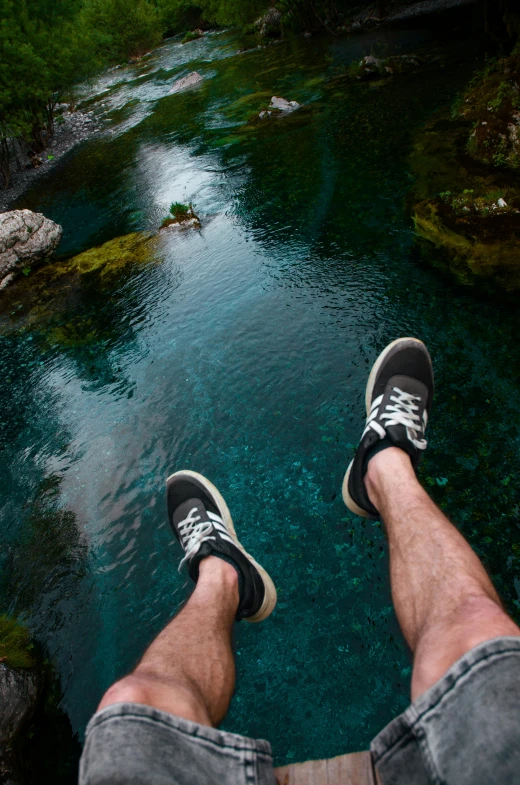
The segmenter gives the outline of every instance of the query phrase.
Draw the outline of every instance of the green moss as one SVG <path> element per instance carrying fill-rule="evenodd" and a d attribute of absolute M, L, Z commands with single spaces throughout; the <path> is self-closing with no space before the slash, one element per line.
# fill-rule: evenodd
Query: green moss
<path fill-rule="evenodd" d="M 511 220 L 511 215 L 494 216 L 490 219 L 482 219 L 482 226 L 473 229 L 465 217 L 458 218 L 454 212 L 452 216 L 440 200 L 419 202 L 416 206 L 413 217 L 418 235 L 429 241 L 443 253 L 439 261 L 439 267 L 447 266 L 463 283 L 470 284 L 479 279 L 492 279 L 500 286 L 509 291 L 520 289 L 520 221 L 515 228 Z M 485 224 L 490 220 L 498 223 L 490 228 Z M 446 265 L 442 263 L 446 258 Z"/>
<path fill-rule="evenodd" d="M 464 284 L 473 284 L 484 281 L 507 291 L 520 290 L 520 182 L 508 172 L 474 162 L 467 154 L 467 142 L 472 126 L 467 119 L 436 118 L 417 138 L 410 158 L 416 181 L 411 193 L 413 218 L 418 236 L 430 243 L 430 249 L 421 244 L 422 255 L 437 266 L 450 271 Z"/>
<path fill-rule="evenodd" d="M 203 34 L 202 32 L 194 31 L 187 31 L 184 35 L 183 39 L 182 40 L 182 44 L 184 44 L 192 41 L 201 38 Z"/>
<path fill-rule="evenodd" d="M 11 284 L 9 298 L 0 298 L 0 327 L 3 332 L 30 327 L 40 329 L 50 345 L 77 346 L 86 345 L 108 339 L 114 328 L 116 303 L 112 299 L 112 318 L 108 320 L 104 315 L 98 315 L 93 308 L 88 307 L 93 293 L 102 290 L 111 291 L 118 286 L 121 279 L 133 274 L 147 265 L 155 263 L 161 258 L 162 241 L 159 236 L 146 233 L 133 233 L 119 237 L 67 260 L 49 263 L 34 270 L 28 278 L 21 277 Z M 85 302 L 85 308 L 78 309 L 78 302 Z"/>
<path fill-rule="evenodd" d="M 15 620 L 5 615 L 0 615 L 0 661 L 12 668 L 32 668 L 35 664 L 33 653 L 33 646 L 29 631 L 25 627 Z"/>
<path fill-rule="evenodd" d="M 56 276 L 73 273 L 83 275 L 94 272 L 99 272 L 101 278 L 112 277 L 122 269 L 131 264 L 141 264 L 149 262 L 153 257 L 156 244 L 155 238 L 149 234 L 136 232 L 109 241 L 101 246 L 91 249 L 64 262 L 45 268 Z"/>
<path fill-rule="evenodd" d="M 454 116 L 471 122 L 471 130 L 466 145 L 466 150 L 471 157 L 480 162 L 497 167 L 507 167 L 518 172 L 520 164 L 520 50 L 508 57 L 490 61 L 483 70 L 476 75 L 465 94 L 457 103 L 453 111 Z"/>
<path fill-rule="evenodd" d="M 260 91 L 246 94 L 241 96 L 235 100 L 227 103 L 222 110 L 226 120 L 236 123 L 241 124 L 249 122 L 252 118 L 257 118 L 260 111 L 267 108 L 272 96 L 272 90 Z"/>

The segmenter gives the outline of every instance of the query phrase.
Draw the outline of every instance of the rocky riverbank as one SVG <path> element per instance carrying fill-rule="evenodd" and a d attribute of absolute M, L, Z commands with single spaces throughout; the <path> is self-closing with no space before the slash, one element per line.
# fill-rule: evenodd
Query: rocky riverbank
<path fill-rule="evenodd" d="M 63 106 L 63 112 L 57 116 L 53 141 L 45 151 L 33 163 L 29 159 L 14 161 L 9 187 L 0 191 L 0 211 L 6 211 L 19 198 L 28 187 L 51 168 L 57 164 L 64 156 L 78 144 L 86 140 L 96 134 L 100 128 L 99 122 L 91 111 L 70 111 L 69 106 Z"/>

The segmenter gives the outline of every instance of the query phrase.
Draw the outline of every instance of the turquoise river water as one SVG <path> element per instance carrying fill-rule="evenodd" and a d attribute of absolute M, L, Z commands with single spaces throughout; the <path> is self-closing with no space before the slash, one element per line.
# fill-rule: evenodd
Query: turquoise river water
<path fill-rule="evenodd" d="M 187 580 L 176 572 L 180 554 L 165 517 L 164 482 L 169 473 L 184 466 L 205 473 L 225 494 L 244 544 L 273 576 L 280 596 L 276 612 L 262 625 L 237 625 L 238 686 L 224 728 L 271 740 L 277 764 L 361 749 L 408 701 L 411 662 L 392 611 L 384 536 L 379 525 L 361 521 L 344 509 L 340 492 L 342 478 L 363 427 L 363 394 L 369 367 L 386 343 L 403 334 L 425 339 L 434 359 L 437 389 L 426 456 L 419 473 L 436 500 L 446 508 L 485 561 L 511 611 L 519 613 L 520 512 L 517 498 L 519 438 L 518 389 L 520 370 L 518 319 L 514 307 L 462 288 L 419 260 L 405 199 L 413 180 L 409 158 L 415 136 L 437 111 L 450 106 L 477 66 L 477 47 L 453 37 L 442 41 L 443 59 L 423 70 L 375 83 L 349 83 L 343 75 L 348 64 L 366 54 L 438 50 L 435 34 L 413 29 L 335 39 L 296 39 L 240 54 L 244 41 L 233 32 L 217 32 L 184 46 L 172 39 L 142 62 L 111 71 L 83 90 L 83 103 L 104 119 L 104 132 L 79 147 L 34 185 L 15 205 L 40 211 L 65 227 L 60 253 L 64 258 L 130 232 L 157 229 L 173 201 L 193 202 L 203 229 L 169 237 L 157 262 L 126 268 L 104 285 L 91 276 L 47 299 L 53 318 L 30 318 L 23 297 L 14 286 L 1 310 L 0 486 L 3 608 L 22 616 L 55 665 L 63 690 L 62 705 L 80 737 L 104 690 L 130 667 L 191 591 Z M 283 119 L 250 122 L 275 94 L 301 103 L 303 108 Z M 172 81 L 196 69 L 205 78 L 200 87 L 170 96 Z"/>

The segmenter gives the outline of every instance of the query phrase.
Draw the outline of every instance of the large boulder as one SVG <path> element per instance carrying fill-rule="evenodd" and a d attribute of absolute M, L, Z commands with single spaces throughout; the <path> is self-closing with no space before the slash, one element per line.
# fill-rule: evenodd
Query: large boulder
<path fill-rule="evenodd" d="M 56 249 L 61 239 L 63 231 L 62 227 L 41 214 L 24 209 L 12 211 L 0 214 L 0 289 L 13 277 L 17 270 L 26 267 L 31 267 L 49 257 Z"/>
<path fill-rule="evenodd" d="M 41 676 L 37 670 L 14 670 L 2 663 L 0 667 L 0 781 L 5 785 L 19 785 L 21 779 L 17 764 L 15 749 L 18 738 L 25 725 L 32 717 L 36 708 L 41 688 Z"/>
<path fill-rule="evenodd" d="M 412 214 L 418 237 L 417 251 L 428 262 L 455 275 L 458 280 L 467 285 L 479 285 L 488 291 L 501 289 L 510 292 L 520 292 L 520 185 L 517 177 L 512 177 L 505 167 L 493 167 L 474 162 L 468 155 L 468 140 L 472 132 L 472 124 L 466 120 L 454 118 L 451 114 L 436 116 L 417 136 L 411 156 L 411 169 L 416 179 L 409 195 Z"/>

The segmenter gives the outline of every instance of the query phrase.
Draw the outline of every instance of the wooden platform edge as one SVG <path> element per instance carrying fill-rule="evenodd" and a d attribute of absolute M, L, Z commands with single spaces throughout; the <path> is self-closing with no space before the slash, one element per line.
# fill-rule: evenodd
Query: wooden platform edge
<path fill-rule="evenodd" d="M 275 769 L 275 777 L 278 785 L 377 785 L 370 752 L 365 751 L 338 756 L 330 759 L 314 760 L 285 766 Z"/>

